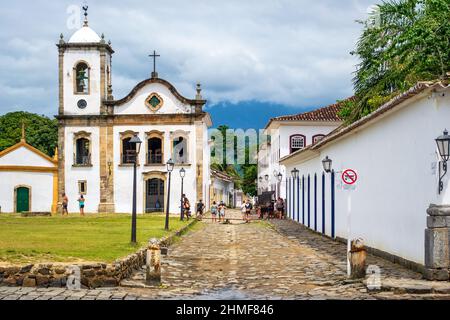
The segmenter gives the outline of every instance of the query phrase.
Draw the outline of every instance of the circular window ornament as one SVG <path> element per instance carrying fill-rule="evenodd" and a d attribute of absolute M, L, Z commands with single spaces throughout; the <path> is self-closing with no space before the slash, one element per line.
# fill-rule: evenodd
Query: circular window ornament
<path fill-rule="evenodd" d="M 77 105 L 79 109 L 85 109 L 87 106 L 87 101 L 83 99 L 82 99 L 78 101 Z"/>

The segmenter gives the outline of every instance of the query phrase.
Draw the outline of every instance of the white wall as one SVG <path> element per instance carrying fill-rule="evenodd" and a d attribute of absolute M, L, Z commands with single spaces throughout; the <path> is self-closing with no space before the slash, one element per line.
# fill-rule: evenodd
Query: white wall
<path fill-rule="evenodd" d="M 79 212 L 79 206 L 77 201 L 79 197 L 78 181 L 87 181 L 87 193 L 84 197 L 86 198 L 85 211 L 89 213 L 94 213 L 98 212 L 98 206 L 100 202 L 100 174 L 99 167 L 100 163 L 99 136 L 99 127 L 65 127 L 65 188 L 69 201 L 68 212 Z M 92 167 L 73 167 L 74 161 L 74 134 L 81 131 L 85 131 L 91 134 L 91 159 Z"/>
<path fill-rule="evenodd" d="M 53 173 L 21 172 L 0 172 L 0 178 L 2 182 L 0 185 L 0 201 L 1 211 L 4 213 L 11 213 L 15 211 L 14 206 L 15 200 L 14 198 L 15 194 L 14 190 L 16 186 L 23 185 L 31 187 L 31 204 L 30 211 L 39 212 L 51 212 L 51 209 L 53 197 Z"/>
<path fill-rule="evenodd" d="M 304 175 L 322 174 L 322 159 L 328 155 L 333 161 L 333 167 L 336 171 L 336 236 L 347 239 L 347 198 L 350 191 L 343 190 L 340 181 L 341 172 L 349 167 L 358 171 L 359 178 L 357 190 L 352 192 L 351 238 L 362 237 L 367 245 L 419 263 L 424 263 L 424 231 L 426 227 L 426 210 L 430 203 L 444 204 L 450 202 L 450 188 L 448 188 L 448 178 L 444 179 L 446 188 L 441 196 L 437 194 L 438 177 L 435 168 L 437 159 L 435 138 L 442 134 L 443 130 L 450 127 L 450 96 L 447 89 L 447 96 L 436 100 L 424 97 L 417 101 L 408 101 L 406 106 L 393 112 L 358 132 L 353 133 L 338 141 L 324 146 L 317 157 L 303 163 L 286 161 L 288 173 L 295 167 Z M 326 207 L 327 235 L 331 234 L 331 223 L 330 175 L 326 176 Z M 319 227 L 321 224 L 321 196 L 318 197 Z M 296 221 L 299 212 L 297 205 L 291 214 L 295 213 Z M 317 190 L 321 191 L 321 179 Z"/>

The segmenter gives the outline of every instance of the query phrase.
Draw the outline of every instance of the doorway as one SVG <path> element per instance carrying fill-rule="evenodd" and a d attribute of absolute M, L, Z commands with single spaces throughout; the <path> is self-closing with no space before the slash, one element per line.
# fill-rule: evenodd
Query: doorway
<path fill-rule="evenodd" d="M 164 202 L 165 190 L 165 184 L 163 179 L 153 178 L 146 181 L 146 200 L 145 202 L 146 206 L 145 213 L 149 213 L 164 212 L 164 208 L 165 204 Z"/>
<path fill-rule="evenodd" d="M 16 211 L 17 213 L 28 212 L 30 211 L 30 204 L 31 192 L 29 187 L 22 186 L 20 187 L 16 187 L 15 191 Z"/>

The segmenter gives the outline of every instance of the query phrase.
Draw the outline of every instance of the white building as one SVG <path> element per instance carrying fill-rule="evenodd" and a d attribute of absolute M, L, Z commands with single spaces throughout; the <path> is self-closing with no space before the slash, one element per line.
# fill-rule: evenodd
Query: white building
<path fill-rule="evenodd" d="M 337 103 L 332 105 L 309 112 L 293 115 L 277 117 L 271 119 L 265 128 L 264 134 L 270 137 L 267 142 L 261 145 L 258 155 L 258 190 L 259 194 L 264 191 L 275 191 L 276 195 L 286 199 L 286 170 L 284 165 L 280 164 L 280 159 L 319 141 L 325 136 L 342 124 L 342 122 L 338 114 L 341 104 Z M 279 181 L 278 176 L 281 172 L 282 178 L 282 182 Z M 288 171 L 288 178 L 290 174 Z"/>
<path fill-rule="evenodd" d="M 202 198 L 208 207 L 210 155 L 207 130 L 212 124 L 210 115 L 202 109 L 206 102 L 202 99 L 200 85 L 197 86 L 197 96 L 193 99 L 184 98 L 169 82 L 158 77 L 155 70 L 149 78 L 136 85 L 126 97 L 115 101 L 112 92 L 112 67 L 111 58 L 114 52 L 110 44 L 89 27 L 86 19 L 83 27 L 66 42 L 62 36 L 58 45 L 59 53 L 59 112 L 57 118 L 59 122 L 59 204 L 65 192 L 69 198 L 69 213 L 78 211 L 76 199 L 83 193 L 86 199 L 86 212 L 121 213 L 131 212 L 132 204 L 133 167 L 134 160 L 132 154 L 136 147 L 130 140 L 136 135 L 142 142 L 137 165 L 137 213 L 163 212 L 166 208 L 169 176 L 166 165 L 170 158 L 176 163 L 172 174 L 170 212 L 179 212 L 181 189 L 180 169 L 185 168 L 184 191 L 193 204 Z"/>
<path fill-rule="evenodd" d="M 300 179 L 290 179 L 287 199 L 288 215 L 295 220 L 329 236 L 347 239 L 362 238 L 367 246 L 382 252 L 395 256 L 396 261 L 423 265 L 425 253 L 424 239 L 427 226 L 427 209 L 430 204 L 444 205 L 450 203 L 450 189 L 448 185 L 448 175 L 444 177 L 443 190 L 440 194 L 438 188 L 440 159 L 435 140 L 446 128 L 450 128 L 450 87 L 440 82 L 433 83 L 419 83 L 408 91 L 390 101 L 371 114 L 352 124 L 335 131 L 316 144 L 282 158 L 280 163 L 286 167 L 287 173 L 298 168 Z M 343 171 L 349 168 L 354 169 L 358 176 L 356 191 L 346 190 L 341 178 Z M 323 174 L 322 161 L 327 155 L 332 161 L 333 173 Z M 348 199 L 351 195 L 351 215 L 348 221 Z"/>
<path fill-rule="evenodd" d="M 51 158 L 30 145 L 26 143 L 24 132 L 21 141 L 15 145 L 0 152 L 0 212 L 4 213 L 25 212 L 56 212 L 58 195 L 57 190 L 58 179 L 57 160 Z"/>
<path fill-rule="evenodd" d="M 232 177 L 225 173 L 215 170 L 211 170 L 211 187 L 210 194 L 211 204 L 214 200 L 218 204 L 222 202 L 227 206 L 234 206 L 235 198 L 234 200 L 235 195 L 234 191 L 234 181 Z"/>

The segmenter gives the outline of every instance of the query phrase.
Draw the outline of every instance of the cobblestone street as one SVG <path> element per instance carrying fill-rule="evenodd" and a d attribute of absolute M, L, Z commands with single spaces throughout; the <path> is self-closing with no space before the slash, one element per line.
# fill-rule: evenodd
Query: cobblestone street
<path fill-rule="evenodd" d="M 346 275 L 345 245 L 317 235 L 290 221 L 254 222 L 247 224 L 236 221 L 229 225 L 219 224 L 204 220 L 199 230 L 189 233 L 179 242 L 169 249 L 169 255 L 163 257 L 162 266 L 163 286 L 156 288 L 145 287 L 144 271 L 136 272 L 132 279 L 124 281 L 121 288 L 71 291 L 57 288 L 39 289 L 0 287 L 0 300 L 87 300 L 186 299 L 450 299 L 450 287 L 448 283 L 437 283 L 420 280 L 421 275 L 389 262 L 369 255 L 368 264 L 381 267 L 382 283 L 398 284 L 391 286 L 391 290 L 379 292 L 369 292 L 362 282 L 348 281 Z M 241 218 L 239 211 L 229 211 L 229 217 Z"/>

